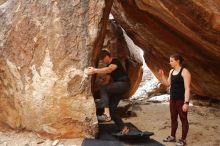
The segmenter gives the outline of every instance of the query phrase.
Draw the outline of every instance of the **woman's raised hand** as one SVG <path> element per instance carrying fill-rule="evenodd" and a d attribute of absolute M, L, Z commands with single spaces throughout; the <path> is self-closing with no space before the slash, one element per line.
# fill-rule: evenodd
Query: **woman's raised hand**
<path fill-rule="evenodd" d="M 164 71 L 161 69 L 160 68 L 158 72 L 160 77 L 163 77 L 164 75 Z"/>

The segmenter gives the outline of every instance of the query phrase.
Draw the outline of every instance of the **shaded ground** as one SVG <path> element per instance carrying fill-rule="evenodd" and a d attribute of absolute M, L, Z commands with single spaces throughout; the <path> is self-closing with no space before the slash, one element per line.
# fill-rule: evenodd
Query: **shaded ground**
<path fill-rule="evenodd" d="M 200 107 L 194 106 L 190 108 L 189 115 L 189 119 L 190 127 L 187 140 L 188 146 L 220 146 L 220 138 L 219 140 L 220 134 L 220 108 L 204 107 Z M 162 142 L 162 139 L 170 134 L 170 127 L 169 108 L 168 104 L 154 103 L 148 103 L 144 104 L 135 104 L 133 108 L 133 115 L 137 115 L 124 119 L 125 122 L 130 122 L 143 131 L 147 131 L 154 132 L 154 134 L 151 138 L 167 146 L 174 146 L 176 143 L 166 143 Z M 26 132 L 20 133 L 13 132 L 11 133 L 0 133 L 0 146 L 51 146 L 54 141 L 52 140 L 43 139 L 34 134 Z M 60 140 L 57 145 L 74 146 L 80 146 L 83 139 L 74 139 L 72 140 Z M 181 125 L 180 123 L 177 132 L 177 138 L 181 138 Z"/>

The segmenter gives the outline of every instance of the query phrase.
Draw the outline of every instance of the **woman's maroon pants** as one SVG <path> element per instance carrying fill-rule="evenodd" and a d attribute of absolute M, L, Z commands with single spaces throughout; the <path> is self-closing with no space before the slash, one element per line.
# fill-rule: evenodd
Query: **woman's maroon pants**
<path fill-rule="evenodd" d="M 182 109 L 184 102 L 185 101 L 177 100 L 170 100 L 170 106 L 171 122 L 171 136 L 176 137 L 176 132 L 178 125 L 178 121 L 177 119 L 179 114 L 180 119 L 182 123 L 182 139 L 185 140 L 188 132 L 189 126 L 188 122 L 187 115 L 188 112 L 184 112 Z"/>

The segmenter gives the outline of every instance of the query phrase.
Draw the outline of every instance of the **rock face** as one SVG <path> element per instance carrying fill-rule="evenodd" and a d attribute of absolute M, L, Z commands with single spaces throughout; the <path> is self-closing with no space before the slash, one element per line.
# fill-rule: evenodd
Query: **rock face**
<path fill-rule="evenodd" d="M 90 81 L 82 75 L 85 67 L 89 66 L 94 43 L 101 28 L 102 24 L 107 18 L 102 16 L 109 16 L 105 14 L 107 7 L 110 11 L 110 6 L 106 5 L 104 0 L 68 0 L 64 1 L 48 0 L 29 1 L 23 0 L 0 1 L 0 25 L 1 29 L 0 34 L 0 130 L 17 129 L 25 129 L 34 131 L 44 136 L 52 138 L 94 137 L 97 131 L 97 122 L 95 110 L 94 100 L 91 94 Z"/>
<path fill-rule="evenodd" d="M 171 0 L 167 1 L 163 0 L 115 0 L 112 9 L 112 13 L 117 22 L 121 25 L 136 44 L 144 50 L 144 56 L 147 64 L 157 77 L 158 68 L 162 68 L 166 71 L 167 75 L 170 69 L 169 64 L 169 54 L 178 53 L 182 55 L 186 61 L 187 67 L 190 71 L 192 75 L 192 88 L 195 93 L 204 96 L 208 96 L 216 99 L 220 99 L 220 68 L 219 70 L 220 62 L 220 4 L 219 0 L 208 0 L 210 1 L 192 0 L 183 1 L 177 0 Z"/>

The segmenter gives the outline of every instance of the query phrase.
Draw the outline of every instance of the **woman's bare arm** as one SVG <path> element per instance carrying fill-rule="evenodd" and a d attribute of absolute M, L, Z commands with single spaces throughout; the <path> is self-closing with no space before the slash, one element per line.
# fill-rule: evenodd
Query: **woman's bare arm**
<path fill-rule="evenodd" d="M 186 69 L 184 67 L 182 74 L 182 76 L 184 80 L 185 94 L 185 102 L 189 102 L 190 98 L 190 90 L 191 76 L 190 72 Z"/>

